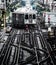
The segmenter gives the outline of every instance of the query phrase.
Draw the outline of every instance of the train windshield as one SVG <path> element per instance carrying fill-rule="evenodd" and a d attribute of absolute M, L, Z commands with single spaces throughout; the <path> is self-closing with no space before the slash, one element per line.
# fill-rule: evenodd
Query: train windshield
<path fill-rule="evenodd" d="M 36 19 L 36 15 L 34 13 L 33 15 L 33 19 Z"/>
<path fill-rule="evenodd" d="M 25 17 L 25 19 L 28 19 L 28 14 L 26 14 Z"/>
<path fill-rule="evenodd" d="M 30 14 L 29 17 L 29 19 L 32 19 L 32 14 Z"/>

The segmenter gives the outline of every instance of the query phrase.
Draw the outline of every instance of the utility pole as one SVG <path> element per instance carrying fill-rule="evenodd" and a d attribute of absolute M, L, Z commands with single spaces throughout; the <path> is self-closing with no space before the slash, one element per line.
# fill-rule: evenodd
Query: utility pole
<path fill-rule="evenodd" d="M 3 10 L 3 14 L 1 15 L 3 15 L 4 27 L 4 32 L 6 28 L 6 14 L 5 10 Z"/>
<path fill-rule="evenodd" d="M 5 1 L 5 7 L 3 12 L 3 16 L 4 26 L 4 31 L 6 31 L 6 12 L 7 4 L 7 0 L 3 0 Z"/>
<path fill-rule="evenodd" d="M 3 3 L 0 4 L 0 9 L 2 13 L 3 22 L 4 26 L 4 31 L 6 27 L 6 10 L 7 4 L 7 0 L 4 0 Z"/>

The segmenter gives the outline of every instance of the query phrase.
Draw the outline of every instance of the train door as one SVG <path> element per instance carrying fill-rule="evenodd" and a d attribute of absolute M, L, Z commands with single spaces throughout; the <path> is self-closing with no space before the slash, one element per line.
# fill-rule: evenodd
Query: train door
<path fill-rule="evenodd" d="M 29 14 L 29 24 L 32 24 L 32 14 Z"/>

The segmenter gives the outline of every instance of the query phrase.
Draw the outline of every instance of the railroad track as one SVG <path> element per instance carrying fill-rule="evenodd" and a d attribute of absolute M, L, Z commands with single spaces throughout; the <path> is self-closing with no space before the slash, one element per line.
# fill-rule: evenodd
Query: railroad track
<path fill-rule="evenodd" d="M 39 40 L 39 41 L 35 41 L 35 45 L 34 46 L 35 46 L 35 52 L 36 52 L 36 55 L 37 57 L 36 58 L 37 58 L 37 63 L 39 65 L 43 64 L 43 65 L 48 65 L 48 64 L 51 64 L 54 65 L 54 63 L 53 60 L 52 60 L 51 55 L 49 54 L 49 49 L 48 49 L 46 41 L 43 36 L 42 33 L 39 32 L 39 33 L 35 33 L 35 37 L 34 36 L 35 40 Z M 37 46 L 40 50 L 39 51 L 40 53 L 42 53 L 40 54 L 41 55 L 40 57 L 40 59 L 38 59 Z M 48 53 L 46 57 L 46 52 Z M 41 57 L 44 54 L 44 56 L 43 56 L 42 58 Z M 43 51 L 46 51 L 46 52 L 43 52 Z M 42 52 L 41 51 L 42 50 Z M 41 54 L 42 54 L 42 55 Z M 44 57 L 44 58 L 43 57 Z M 43 60 L 44 59 L 44 60 Z M 41 60 L 42 60 L 42 61 Z M 44 63 L 43 62 L 44 62 Z"/>
<path fill-rule="evenodd" d="M 39 31 L 35 30 L 31 30 L 31 28 L 29 31 L 21 30 L 15 30 L 11 32 L 9 37 L 5 45 L 4 46 L 0 55 L 1 59 L 0 58 L 1 63 L 0 64 L 3 65 L 28 65 L 26 64 L 35 65 L 52 65 L 50 64 L 54 65 L 54 64 L 50 55 L 49 54 L 49 50 L 48 50 L 46 45 L 45 42 L 45 41 L 42 35 Z"/>
<path fill-rule="evenodd" d="M 7 59 L 9 55 L 11 50 L 10 45 L 11 44 L 14 42 L 15 35 L 17 31 L 15 29 L 10 37 L 9 35 L 9 37 L 7 41 L 6 41 L 4 46 L 1 52 L 0 57 L 3 55 L 3 59 L 1 60 L 0 58 L 1 64 L 2 65 L 4 65 L 6 60 L 6 57 Z"/>

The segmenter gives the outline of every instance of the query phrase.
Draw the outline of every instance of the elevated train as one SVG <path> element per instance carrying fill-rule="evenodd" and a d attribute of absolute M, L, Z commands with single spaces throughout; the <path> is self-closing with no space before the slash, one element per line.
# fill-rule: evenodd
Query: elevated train
<path fill-rule="evenodd" d="M 25 7 L 27 6 L 19 8 L 14 12 L 12 14 L 12 26 L 18 28 L 23 28 L 31 26 L 35 26 L 37 22 L 37 17 L 36 19 L 37 13 L 37 11 L 32 9 L 31 7 Z"/>

